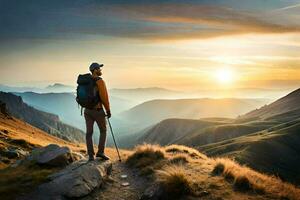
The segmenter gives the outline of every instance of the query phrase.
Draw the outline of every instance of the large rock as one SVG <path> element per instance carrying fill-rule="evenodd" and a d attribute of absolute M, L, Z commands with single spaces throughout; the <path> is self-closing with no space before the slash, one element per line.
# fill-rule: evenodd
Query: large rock
<path fill-rule="evenodd" d="M 61 171 L 49 176 L 50 182 L 45 183 L 39 186 L 36 191 L 29 195 L 20 199 L 42 199 L 47 200 L 77 198 L 82 197 L 87 195 L 103 183 L 103 178 L 111 173 L 112 167 L 112 163 L 109 161 L 103 161 L 97 160 L 89 162 L 85 160 L 81 160 L 73 163 Z"/>
<path fill-rule="evenodd" d="M 39 164 L 45 165 L 56 166 L 65 166 L 73 162 L 74 160 L 72 153 L 69 147 L 61 147 L 55 144 L 51 144 L 45 147 L 39 148 L 34 149 L 28 159 L 34 161 Z"/>

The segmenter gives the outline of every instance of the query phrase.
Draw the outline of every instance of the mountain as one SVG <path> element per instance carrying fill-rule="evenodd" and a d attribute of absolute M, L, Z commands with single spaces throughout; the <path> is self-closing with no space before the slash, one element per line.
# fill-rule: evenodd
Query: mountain
<path fill-rule="evenodd" d="M 42 88 L 32 87 L 19 87 L 9 86 L 1 84 L 0 85 L 0 91 L 7 92 L 21 92 L 32 91 L 37 92 L 39 93 L 43 91 L 43 89 Z"/>
<path fill-rule="evenodd" d="M 142 144 L 143 142 L 159 144 L 161 145 L 180 144 L 190 146 L 199 146 L 213 143 L 245 135 L 269 128 L 280 123 L 275 122 L 253 122 L 238 124 L 240 123 L 235 123 L 234 119 L 224 118 L 204 118 L 199 120 L 183 119 L 167 119 L 162 121 L 135 134 L 134 133 L 136 140 L 131 140 L 131 142 Z M 129 144 L 129 140 L 127 143 Z"/>
<path fill-rule="evenodd" d="M 66 85 L 59 83 L 55 83 L 52 85 L 48 85 L 48 86 L 43 88 L 39 87 L 19 87 L 11 86 L 0 84 L 0 91 L 7 92 L 27 92 L 44 93 L 48 93 L 52 92 L 52 93 L 71 92 L 76 92 L 76 88 L 73 86 Z"/>
<path fill-rule="evenodd" d="M 135 122 L 139 126 L 143 125 L 144 127 L 152 125 L 162 120 L 169 118 L 178 118 L 197 119 L 211 117 L 223 117 L 232 118 L 250 111 L 264 104 L 266 100 L 262 99 L 216 99 L 205 98 L 201 99 L 177 99 L 171 100 L 161 99 L 148 101 L 138 105 L 123 113 L 120 115 L 125 119 Z"/>
<path fill-rule="evenodd" d="M 259 131 L 264 130 L 278 124 L 279 123 L 267 122 L 251 122 L 247 123 L 241 123 L 243 124 L 235 123 L 230 123 L 212 126 L 201 130 L 195 130 L 179 140 L 176 141 L 177 144 L 182 144 L 190 146 L 199 146 L 214 143 L 225 140 L 235 138 L 241 136 L 250 134 Z"/>
<path fill-rule="evenodd" d="M 148 143 L 156 143 L 162 145 L 174 144 L 177 141 L 195 131 L 204 129 L 208 127 L 214 126 L 218 124 L 224 124 L 221 122 L 217 122 L 201 120 L 179 119 L 166 119 L 151 127 L 144 130 L 137 134 L 138 135 L 140 136 L 137 140 L 136 142 L 141 144 L 145 142 Z"/>
<path fill-rule="evenodd" d="M 295 110 L 300 109 L 300 103 L 299 105 L 300 95 L 300 89 L 298 89 L 294 91 L 285 96 L 270 104 L 264 106 L 259 109 L 254 110 L 240 117 L 239 119 L 264 119 L 268 118 L 272 116 L 278 115 L 291 111 Z"/>
<path fill-rule="evenodd" d="M 80 113 L 80 109 L 75 99 L 75 95 L 72 93 L 39 93 L 29 92 L 25 92 L 23 93 L 13 93 L 16 95 L 22 97 L 23 101 L 31 106 L 32 106 L 37 109 L 50 113 L 52 113 L 59 116 L 62 121 L 66 123 L 76 127 L 80 129 L 84 129 L 85 125 L 83 117 Z"/>
<path fill-rule="evenodd" d="M 66 85 L 58 83 L 54 83 L 53 85 L 48 85 L 45 89 L 46 92 L 63 93 L 61 92 L 75 92 L 76 90 L 77 89 L 73 86 Z"/>
<path fill-rule="evenodd" d="M 0 101 L 6 103 L 7 108 L 10 114 L 17 118 L 18 118 L 41 129 L 50 134 L 66 140 L 77 142 L 76 141 L 84 142 L 84 133 L 80 130 L 76 128 L 61 122 L 58 116 L 53 114 L 38 110 L 30 106 L 23 102 L 22 98 L 11 93 L 0 92 Z"/>
<path fill-rule="evenodd" d="M 164 88 L 154 87 L 151 87 L 147 88 L 143 88 L 123 89 L 116 89 L 118 88 L 110 89 L 109 91 L 111 95 L 116 97 L 123 98 L 139 103 L 155 99 L 167 99 L 182 98 L 187 95 L 185 93 L 180 91 L 170 90 Z"/>
<path fill-rule="evenodd" d="M 22 93 L 13 93 L 22 97 L 25 103 L 26 103 L 33 107 L 46 112 L 52 113 L 59 116 L 59 117 L 63 122 L 71 125 L 82 130 L 85 130 L 85 121 L 83 115 L 81 115 L 81 109 L 78 105 L 75 99 L 75 95 L 72 93 L 43 93 L 26 92 Z M 131 129 L 132 127 L 130 126 L 119 117 L 118 113 L 130 108 L 130 107 L 134 105 L 131 101 L 112 96 L 110 96 L 110 101 L 113 118 L 112 116 L 111 121 L 113 125 L 116 132 L 121 135 L 128 132 L 132 132 Z M 95 128 L 95 138 L 96 140 L 99 133 L 97 128 Z"/>

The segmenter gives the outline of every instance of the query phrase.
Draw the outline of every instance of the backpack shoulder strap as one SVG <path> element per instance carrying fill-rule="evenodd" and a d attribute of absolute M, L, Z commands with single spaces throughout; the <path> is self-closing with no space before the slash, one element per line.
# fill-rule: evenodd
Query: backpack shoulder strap
<path fill-rule="evenodd" d="M 99 80 L 103 80 L 102 79 L 101 77 L 95 77 L 97 78 L 93 78 L 95 87 L 97 84 L 95 83 Z"/>
<path fill-rule="evenodd" d="M 94 78 L 95 82 L 99 81 L 97 80 L 102 80 L 102 78 L 101 77 L 98 77 Z"/>

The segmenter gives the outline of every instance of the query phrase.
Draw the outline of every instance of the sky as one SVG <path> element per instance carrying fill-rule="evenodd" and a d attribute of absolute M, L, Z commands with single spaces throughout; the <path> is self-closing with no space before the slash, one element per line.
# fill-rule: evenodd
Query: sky
<path fill-rule="evenodd" d="M 88 68 L 91 62 L 104 63 L 103 77 L 109 88 L 161 87 L 178 90 L 193 90 L 215 88 L 296 88 L 300 86 L 300 0 L 181 0 L 167 0 L 163 1 L 151 0 L 129 0 L 125 1 L 107 0 L 28 0 L 24 1 L 12 0 L 0 0 L 0 84 L 16 86 L 45 86 L 56 82 L 75 86 L 78 74 L 88 73 Z"/>

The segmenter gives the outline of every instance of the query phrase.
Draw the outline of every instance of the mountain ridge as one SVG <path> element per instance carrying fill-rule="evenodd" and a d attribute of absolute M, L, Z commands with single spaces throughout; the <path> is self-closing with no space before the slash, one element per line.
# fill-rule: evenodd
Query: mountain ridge
<path fill-rule="evenodd" d="M 38 110 L 30 106 L 23 102 L 22 98 L 11 93 L 0 92 L 0 100 L 6 103 L 7 108 L 9 113 L 15 117 L 22 119 L 27 122 L 51 134 L 59 137 L 66 140 L 78 141 L 83 142 L 85 133 L 76 128 L 61 122 L 58 116 L 53 114 Z"/>

